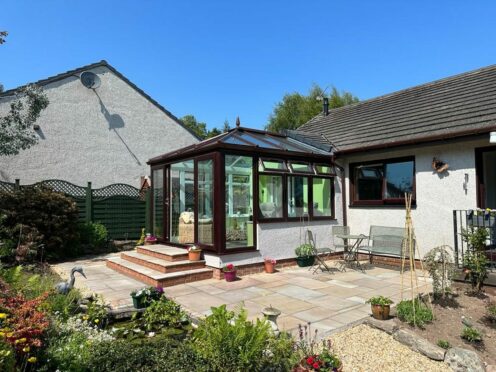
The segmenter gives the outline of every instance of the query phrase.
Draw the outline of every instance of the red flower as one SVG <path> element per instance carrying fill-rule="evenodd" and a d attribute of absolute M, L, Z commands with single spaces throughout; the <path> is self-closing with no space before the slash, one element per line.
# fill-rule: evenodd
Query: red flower
<path fill-rule="evenodd" d="M 311 356 L 307 358 L 306 361 L 308 365 L 312 365 L 314 362 L 314 360 L 312 356 Z"/>
<path fill-rule="evenodd" d="M 315 362 L 314 364 L 313 362 L 313 368 L 316 370 L 320 368 L 320 367 L 319 363 Z"/>
<path fill-rule="evenodd" d="M 227 267 L 227 269 L 231 271 L 232 269 L 233 271 L 234 265 L 232 264 L 228 264 Z"/>

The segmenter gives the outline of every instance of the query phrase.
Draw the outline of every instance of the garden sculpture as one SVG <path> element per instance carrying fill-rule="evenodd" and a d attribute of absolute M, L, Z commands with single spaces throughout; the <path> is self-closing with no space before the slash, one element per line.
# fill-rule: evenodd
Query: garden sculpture
<path fill-rule="evenodd" d="M 66 294 L 74 287 L 75 279 L 75 272 L 79 272 L 82 276 L 86 278 L 86 277 L 83 271 L 83 267 L 77 266 L 72 268 L 70 275 L 70 279 L 69 281 L 61 282 L 55 285 L 55 289 L 59 292 L 57 293 Z"/>

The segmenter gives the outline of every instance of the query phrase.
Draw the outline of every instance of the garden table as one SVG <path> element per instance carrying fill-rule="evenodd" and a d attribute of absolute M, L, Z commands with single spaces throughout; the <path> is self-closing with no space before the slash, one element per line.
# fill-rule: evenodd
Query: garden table
<path fill-rule="evenodd" d="M 355 264 L 361 271 L 365 271 L 364 270 L 359 261 L 358 257 L 360 256 L 358 251 L 363 240 L 368 238 L 368 236 L 361 234 L 356 235 L 348 234 L 336 234 L 336 237 L 340 238 L 347 242 L 354 241 L 353 245 L 347 244 L 343 253 L 344 266 L 343 269 L 344 269 L 346 265 L 351 265 Z"/>

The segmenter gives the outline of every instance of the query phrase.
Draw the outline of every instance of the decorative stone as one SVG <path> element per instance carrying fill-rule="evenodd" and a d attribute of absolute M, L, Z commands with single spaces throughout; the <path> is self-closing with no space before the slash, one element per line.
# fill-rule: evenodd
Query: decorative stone
<path fill-rule="evenodd" d="M 413 332 L 409 330 L 405 329 L 401 329 L 393 334 L 393 338 L 401 343 L 422 354 L 433 360 L 442 361 L 445 357 L 445 350 L 429 342 L 423 338 L 417 335 Z"/>
<path fill-rule="evenodd" d="M 447 352 L 444 360 L 448 365 L 454 372 L 485 372 L 484 366 L 482 362 L 476 353 L 470 350 L 454 347 L 455 348 L 450 348 Z"/>
<path fill-rule="evenodd" d="M 277 318 L 281 313 L 281 311 L 275 308 L 271 307 L 267 307 L 263 309 L 262 310 L 262 314 L 264 315 L 268 322 L 273 332 L 276 336 L 278 336 L 280 332 L 277 323 Z"/>
<path fill-rule="evenodd" d="M 396 332 L 399 328 L 394 319 L 386 320 L 378 320 L 374 318 L 371 317 L 366 320 L 366 324 L 373 327 L 383 331 L 389 334 L 392 334 Z"/>

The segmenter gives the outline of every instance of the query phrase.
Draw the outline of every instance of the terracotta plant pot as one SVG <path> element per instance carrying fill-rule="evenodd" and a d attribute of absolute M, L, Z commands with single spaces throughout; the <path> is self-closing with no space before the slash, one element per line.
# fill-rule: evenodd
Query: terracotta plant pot
<path fill-rule="evenodd" d="M 375 319 L 381 320 L 385 320 L 389 319 L 390 309 L 390 305 L 371 305 L 372 314 Z"/>
<path fill-rule="evenodd" d="M 152 245 L 156 244 L 156 240 L 148 240 L 150 241 L 145 240 L 144 244 L 147 245 Z"/>
<path fill-rule="evenodd" d="M 201 250 L 197 250 L 199 251 L 189 251 L 188 253 L 188 257 L 189 261 L 200 261 L 201 255 Z"/>
<path fill-rule="evenodd" d="M 227 282 L 231 282 L 236 280 L 236 270 L 228 272 L 224 272 L 224 277 Z"/>
<path fill-rule="evenodd" d="M 265 272 L 268 273 L 274 273 L 275 271 L 275 265 L 273 263 L 265 261 L 264 264 Z"/>

